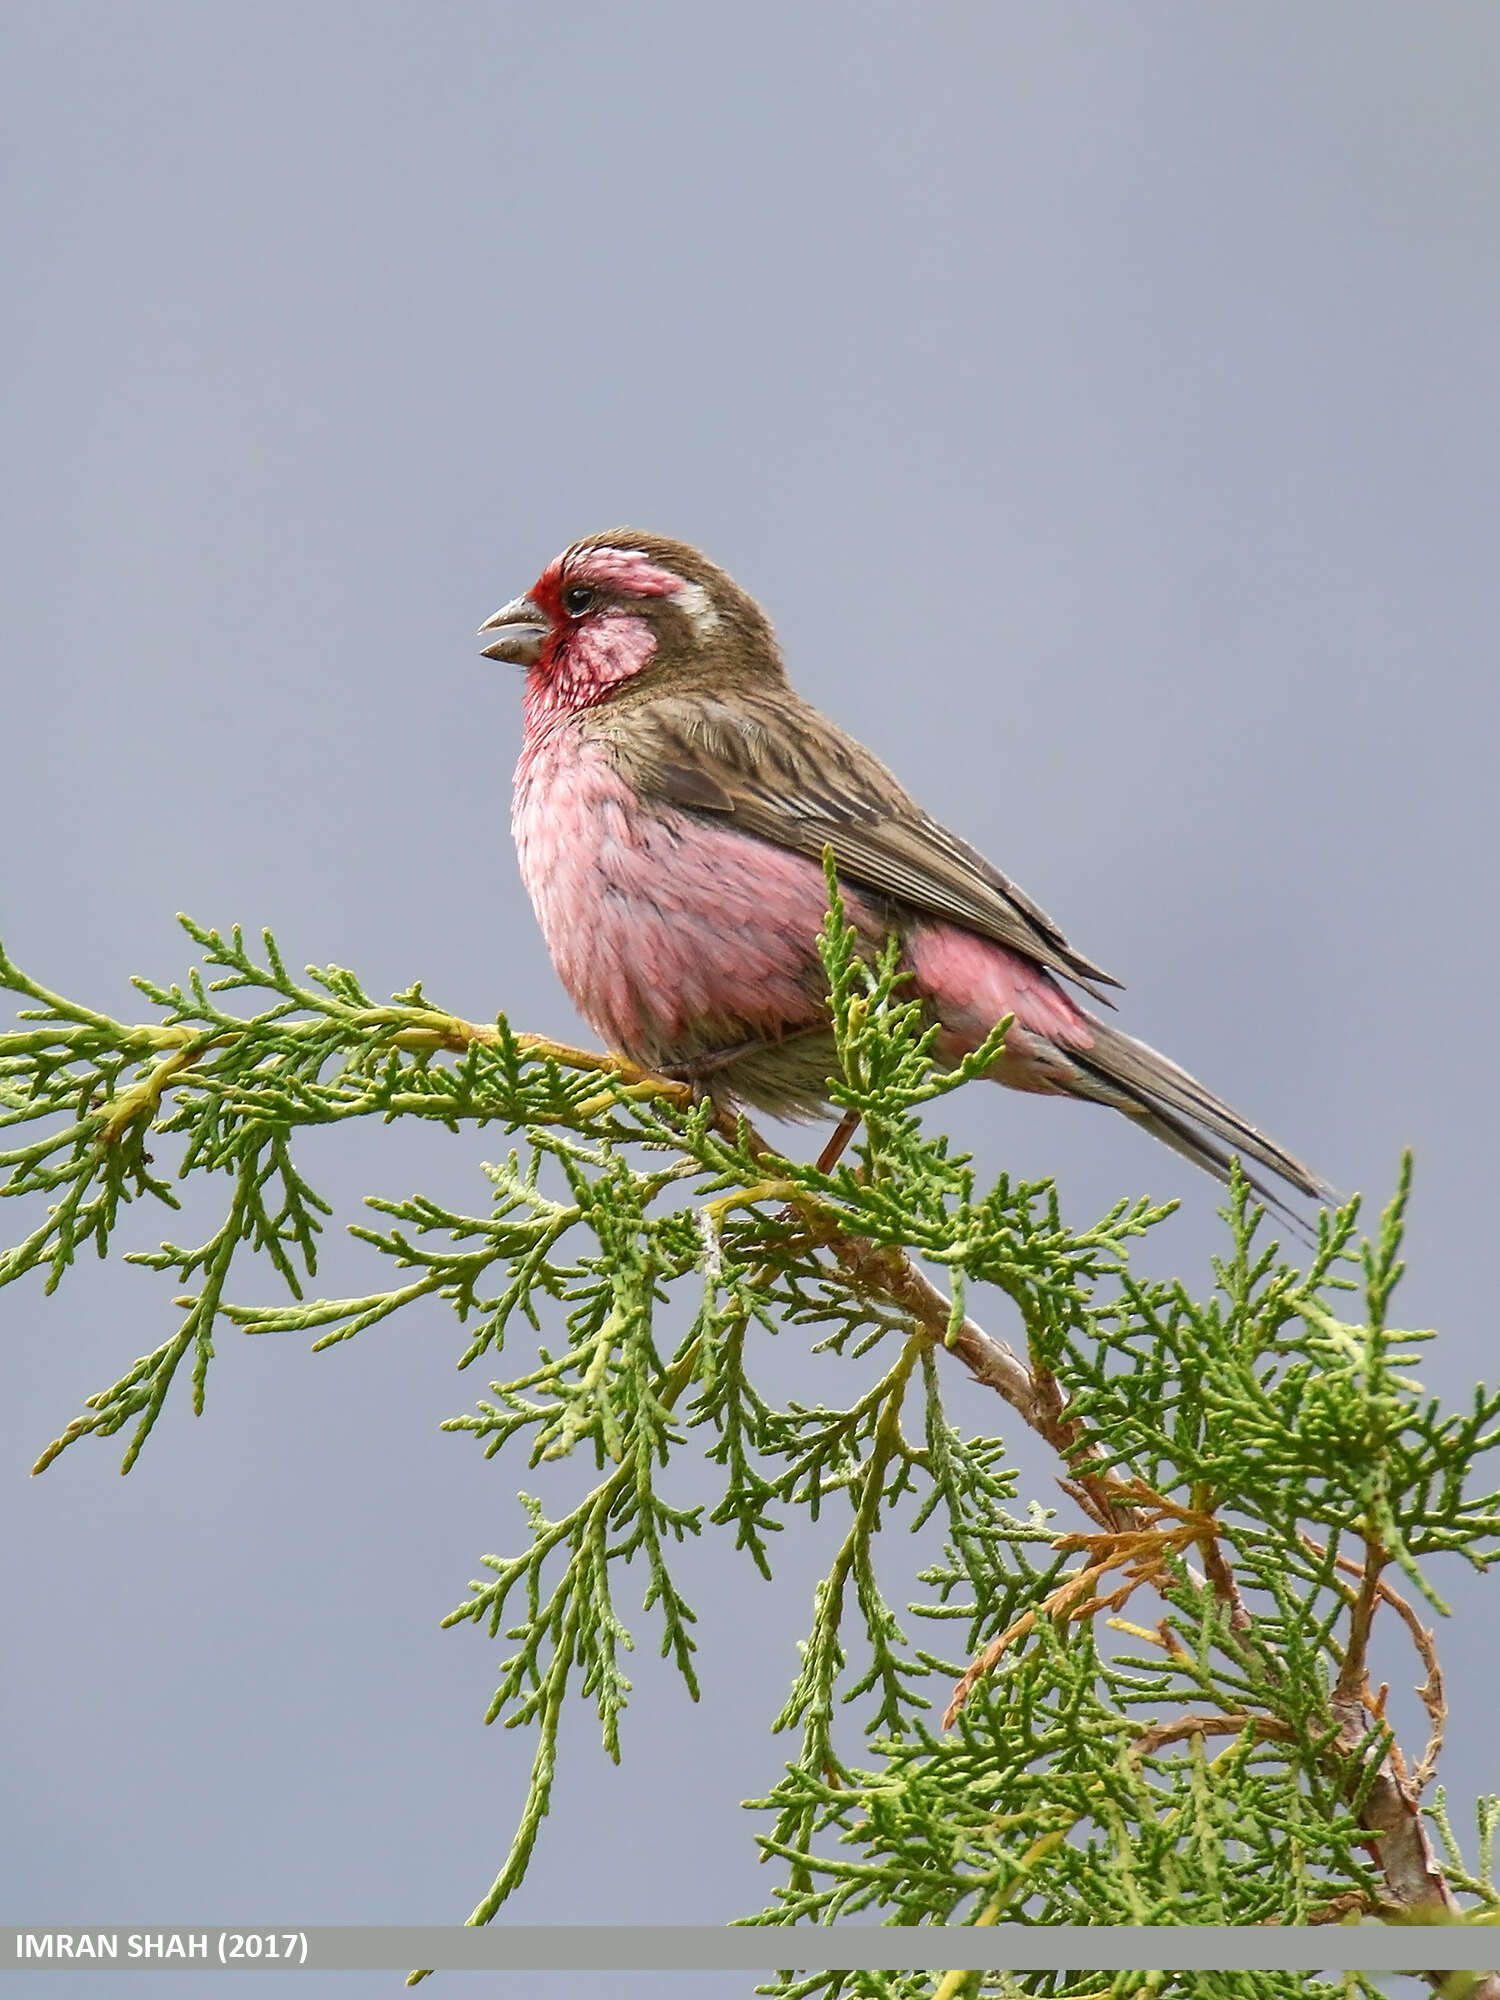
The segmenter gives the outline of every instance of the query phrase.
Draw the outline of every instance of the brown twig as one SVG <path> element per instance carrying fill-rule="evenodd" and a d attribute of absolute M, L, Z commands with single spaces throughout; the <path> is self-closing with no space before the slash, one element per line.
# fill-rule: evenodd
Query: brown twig
<path fill-rule="evenodd" d="M 1219 1601 L 1229 1609 L 1231 1629 L 1238 1635 L 1250 1630 L 1252 1621 L 1218 1537 L 1217 1524 L 1213 1519 L 1213 1497 L 1206 1487 L 1194 1487 L 1194 1504 L 1201 1516 L 1206 1517 L 1206 1528 L 1199 1545 L 1205 1571 Z"/>
<path fill-rule="evenodd" d="M 1413 1796 L 1418 1798 L 1434 1775 L 1444 1740 L 1448 1715 L 1442 1670 L 1436 1654 L 1434 1630 L 1423 1626 L 1413 1606 L 1382 1577 L 1377 1590 L 1381 1601 L 1389 1605 L 1406 1625 L 1426 1674 L 1425 1682 L 1414 1689 L 1429 1715 L 1429 1739 L 1409 1783 Z M 1319 1561 L 1326 1560 L 1328 1549 L 1304 1531 L 1299 1538 Z M 1362 1566 L 1345 1557 L 1335 1557 L 1336 1567 L 1350 1576 L 1363 1576 Z M 1345 1593 L 1351 1601 L 1354 1593 Z"/>
<path fill-rule="evenodd" d="M 1440 1919 L 1459 1919 L 1462 1910 L 1437 1862 L 1418 1804 L 1419 1787 L 1412 1781 L 1403 1782 L 1401 1763 L 1393 1745 L 1368 1783 L 1360 1813 L 1361 1824 L 1375 1837 L 1371 1845 L 1394 1904 L 1409 1916 L 1420 1917 L 1425 1911 Z M 1336 1752 L 1344 1759 L 1356 1759 L 1366 1739 L 1368 1643 L 1376 1608 L 1385 1596 L 1380 1573 L 1388 1557 L 1376 1536 L 1366 1534 L 1366 1561 L 1361 1567 L 1336 1558 L 1338 1565 L 1360 1577 L 1358 1590 L 1344 1592 L 1351 1609 L 1350 1635 L 1329 1710 L 1337 1728 Z M 1418 1651 L 1428 1662 L 1429 1714 L 1437 1721 L 1435 1705 L 1441 1705 L 1441 1674 L 1433 1691 L 1431 1635 L 1421 1634 Z M 1473 1991 L 1472 2000 L 1500 2000 L 1500 1977 L 1490 1974 Z M 1431 1743 L 1417 1771 L 1425 1783 L 1434 1754 Z M 1421 1633 L 1413 1612 L 1402 1605 L 1414 1637 Z M 1428 1973 L 1429 1981 L 1440 1988 L 1445 1975 Z"/>
<path fill-rule="evenodd" d="M 1239 1735 L 1248 1730 L 1259 1740 L 1295 1741 L 1295 1730 L 1277 1717 L 1244 1713 L 1224 1714 L 1192 1714 L 1173 1722 L 1152 1725 L 1142 1732 L 1129 1747 L 1129 1756 L 1141 1759 L 1172 1742 L 1187 1741 L 1196 1736 Z"/>
<path fill-rule="evenodd" d="M 1066 1412 L 1066 1403 L 1053 1377 L 1038 1374 L 1005 1342 L 991 1336 L 966 1314 L 954 1329 L 952 1303 L 901 1249 L 874 1245 L 823 1221 L 818 1224 L 819 1240 L 834 1253 L 854 1287 L 892 1303 L 960 1361 L 977 1381 L 994 1390 L 1057 1452 L 1074 1477 L 1062 1482 L 1087 1514 L 1108 1531 L 1124 1531 L 1140 1525 L 1140 1518 L 1122 1501 L 1120 1484 L 1104 1472 L 1086 1469 L 1101 1456 Z"/>
<path fill-rule="evenodd" d="M 861 1122 L 861 1114 L 856 1110 L 849 1110 L 835 1127 L 816 1160 L 816 1171 L 823 1175 L 829 1173 L 843 1154 Z"/>
<path fill-rule="evenodd" d="M 1366 1561 L 1359 1571 L 1360 1587 L 1350 1598 L 1351 1612 L 1350 1631 L 1332 1701 L 1336 1711 L 1341 1703 L 1345 1709 L 1360 1706 L 1366 1683 L 1368 1646 L 1375 1612 L 1378 1604 L 1381 1574 L 1388 1558 L 1377 1537 L 1366 1535 Z"/>

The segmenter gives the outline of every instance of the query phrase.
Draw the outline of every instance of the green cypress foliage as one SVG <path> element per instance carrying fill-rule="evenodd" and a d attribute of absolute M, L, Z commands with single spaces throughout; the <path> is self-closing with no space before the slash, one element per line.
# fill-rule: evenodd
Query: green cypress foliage
<path fill-rule="evenodd" d="M 1242 1179 L 1228 1191 L 1225 1249 L 1202 1288 L 1141 1277 L 1129 1253 L 1171 1210 L 1123 1200 L 1089 1229 L 1066 1224 L 1054 1186 L 1004 1176 L 986 1188 L 922 1111 L 991 1062 L 1005 1032 L 946 1074 L 894 960 L 862 964 L 832 881 L 823 953 L 844 1073 L 833 1096 L 860 1123 L 852 1155 L 827 1171 L 772 1153 L 750 1126 L 623 1062 L 443 1013 L 416 986 L 382 1006 L 336 966 L 293 978 L 268 933 L 261 949 L 182 920 L 211 973 L 165 989 L 137 979 L 159 1020 L 128 1026 L 45 990 L 0 953 L 0 983 L 25 1002 L 18 1029 L 0 1036 L 0 1194 L 34 1200 L 0 1267 L 0 1287 L 41 1272 L 50 1293 L 85 1245 L 105 1256 L 128 1204 L 177 1206 L 174 1179 L 223 1176 L 223 1220 L 205 1242 L 127 1254 L 181 1279 L 180 1323 L 68 1424 L 36 1469 L 85 1437 L 125 1433 L 128 1471 L 184 1365 L 200 1412 L 217 1332 L 314 1333 L 316 1349 L 347 1340 L 432 1293 L 458 1315 L 462 1368 L 482 1361 L 504 1378 L 446 1425 L 512 1466 L 579 1454 L 596 1476 L 559 1519 L 523 1494 L 524 1532 L 452 1613 L 508 1646 L 487 1717 L 534 1733 L 531 1790 L 509 1851 L 470 1921 L 488 1922 L 523 1878 L 548 1807 L 561 1733 L 586 1703 L 618 1760 L 633 1624 L 643 1619 L 695 1699 L 694 1614 L 673 1576 L 673 1551 L 685 1536 L 719 1535 L 768 1576 L 775 1536 L 793 1524 L 829 1551 L 795 1683 L 775 1723 L 756 1838 L 783 1878 L 754 1924 L 826 1923 L 872 1910 L 893 1924 L 1217 1924 L 1500 1921 L 1491 1861 L 1500 1800 L 1480 1799 L 1472 1864 L 1434 1781 L 1445 1716 L 1430 1558 L 1453 1553 L 1482 1569 L 1500 1530 L 1500 1497 L 1478 1474 L 1499 1436 L 1500 1389 L 1445 1413 L 1411 1374 L 1424 1334 L 1391 1325 L 1411 1167 L 1367 1240 L 1356 1200 L 1324 1216 L 1299 1263 L 1284 1258 Z M 490 1200 L 472 1216 L 422 1197 L 369 1200 L 380 1226 L 353 1226 L 394 1280 L 355 1299 L 308 1299 L 327 1204 L 292 1157 L 302 1129 L 358 1117 L 500 1127 L 517 1145 L 484 1167 Z M 1290 1974 L 915 1974 L 848 1971 L 777 1979 L 778 2000 L 949 2000 L 975 1993 L 1285 1995 L 1373 1989 Z M 778 1331 L 838 1356 L 839 1403 L 779 1407 L 758 1384 L 757 1351 Z M 1370 1676 L 1371 1646 L 1392 1632 L 1408 1650 L 1429 1724 L 1426 1743 L 1399 1744 Z M 1030 1426 L 1056 1452 L 1069 1518 L 1019 1499 L 997 1420 Z M 965 1437 L 947 1414 L 943 1392 L 965 1371 L 998 1395 L 996 1428 Z M 674 1505 L 663 1475 L 689 1451 L 717 1467 L 723 1495 L 712 1508 Z M 1018 1353 L 970 1316 L 981 1287 L 1016 1331 Z M 896 1532 L 933 1525 L 943 1553 L 917 1570 Z M 283 1302 L 238 1302 L 257 1251 Z"/>

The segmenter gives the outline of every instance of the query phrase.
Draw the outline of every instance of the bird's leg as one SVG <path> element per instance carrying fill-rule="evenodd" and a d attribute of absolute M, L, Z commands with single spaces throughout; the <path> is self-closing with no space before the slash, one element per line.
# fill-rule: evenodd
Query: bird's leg
<path fill-rule="evenodd" d="M 841 1157 L 860 1122 L 860 1112 L 852 1109 L 846 1112 L 834 1129 L 819 1155 L 816 1164 L 816 1171 L 827 1174 Z"/>

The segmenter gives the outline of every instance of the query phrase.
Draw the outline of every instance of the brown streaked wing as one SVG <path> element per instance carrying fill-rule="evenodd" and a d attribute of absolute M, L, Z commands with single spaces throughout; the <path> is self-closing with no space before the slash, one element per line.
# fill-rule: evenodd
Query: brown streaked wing
<path fill-rule="evenodd" d="M 676 689 L 633 702 L 605 705 L 590 714 L 590 732 L 609 745 L 624 774 L 641 793 L 685 809 L 719 815 L 751 834 L 816 859 L 830 845 L 846 878 L 989 937 L 1044 964 L 1111 1006 L 1098 986 L 1122 983 L 1075 951 L 1048 915 L 964 842 L 927 816 L 878 759 L 782 685 L 768 700 L 746 691 L 731 705 L 708 690 Z"/>

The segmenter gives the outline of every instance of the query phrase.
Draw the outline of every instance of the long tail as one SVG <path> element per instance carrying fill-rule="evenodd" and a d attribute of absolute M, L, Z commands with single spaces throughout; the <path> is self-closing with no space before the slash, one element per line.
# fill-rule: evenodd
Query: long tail
<path fill-rule="evenodd" d="M 1119 1109 L 1168 1146 L 1222 1182 L 1229 1180 L 1232 1153 L 1258 1163 L 1303 1195 L 1319 1201 L 1333 1199 L 1333 1190 L 1294 1156 L 1267 1137 L 1180 1067 L 1153 1049 L 1090 1015 L 1091 1046 L 1085 1051 L 1069 1049 L 1073 1064 L 1099 1084 L 1098 1099 Z M 1254 1174 L 1247 1174 L 1251 1187 L 1276 1210 L 1288 1214 L 1274 1192 Z"/>

